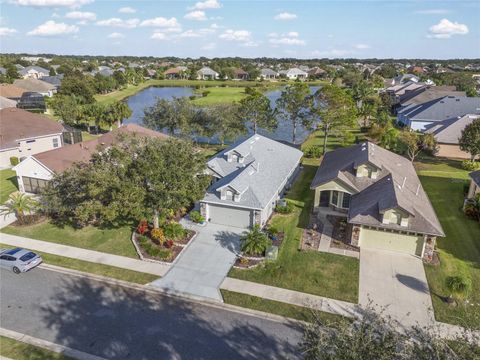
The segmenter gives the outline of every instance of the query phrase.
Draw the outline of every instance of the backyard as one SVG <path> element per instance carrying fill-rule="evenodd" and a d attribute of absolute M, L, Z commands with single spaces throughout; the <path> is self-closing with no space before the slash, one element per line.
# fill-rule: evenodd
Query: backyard
<path fill-rule="evenodd" d="M 467 184 L 468 172 L 461 169 L 459 161 L 423 159 L 415 165 L 423 185 L 433 205 L 447 237 L 437 239 L 437 248 L 439 252 L 440 262 L 439 266 L 425 265 L 426 273 L 432 295 L 435 316 L 438 321 L 471 326 L 480 329 L 480 320 L 478 316 L 480 309 L 480 224 L 465 217 L 462 211 L 465 184 Z M 440 298 L 450 295 L 445 285 L 445 281 L 448 276 L 460 274 L 458 273 L 463 272 L 471 277 L 472 287 L 470 294 L 467 298 L 467 305 L 450 306 Z"/>
<path fill-rule="evenodd" d="M 10 194 L 18 190 L 16 175 L 15 171 L 8 169 L 0 170 L 0 205 L 6 202 Z"/>
<path fill-rule="evenodd" d="M 245 87 L 211 87 L 207 88 L 200 88 L 195 90 L 196 95 L 200 95 L 204 94 L 207 96 L 202 96 L 197 98 L 192 102 L 197 105 L 202 106 L 206 106 L 216 104 L 238 102 L 246 96 L 245 91 Z"/>

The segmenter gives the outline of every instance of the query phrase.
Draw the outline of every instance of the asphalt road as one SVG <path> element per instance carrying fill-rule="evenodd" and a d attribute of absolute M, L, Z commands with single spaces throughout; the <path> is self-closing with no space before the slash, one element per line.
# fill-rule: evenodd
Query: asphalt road
<path fill-rule="evenodd" d="M 0 327 L 23 333 L 102 357 L 116 359 L 269 359 L 298 358 L 297 344 L 301 336 L 301 328 L 295 323 L 286 324 L 204 305 L 158 295 L 152 295 L 142 292 L 44 269 L 37 268 L 28 273 L 17 275 L 5 270 L 0 270 Z"/>

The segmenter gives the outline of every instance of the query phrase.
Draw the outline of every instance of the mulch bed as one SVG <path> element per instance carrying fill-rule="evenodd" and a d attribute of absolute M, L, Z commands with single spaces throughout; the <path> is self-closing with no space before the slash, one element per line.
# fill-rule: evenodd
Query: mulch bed
<path fill-rule="evenodd" d="M 276 235 L 276 239 L 274 240 L 272 240 L 272 245 L 277 246 L 279 249 L 283 241 L 285 236 L 284 232 L 280 232 Z"/>
<path fill-rule="evenodd" d="M 33 225 L 48 221 L 49 217 L 42 215 L 28 215 L 24 218 L 26 218 L 26 222 L 22 224 L 17 220 L 10 224 L 10 226 L 17 227 L 24 227 Z"/>
<path fill-rule="evenodd" d="M 264 261 L 264 257 L 261 257 L 257 259 L 249 258 L 247 259 L 242 262 L 241 258 L 237 258 L 234 264 L 235 269 L 236 268 L 243 269 L 249 269 L 257 266 L 263 262 Z"/>
<path fill-rule="evenodd" d="M 187 234 L 184 238 L 175 240 L 175 244 L 181 246 L 181 247 L 185 247 L 191 240 L 194 236 L 195 235 L 195 231 L 191 230 L 187 230 Z"/>

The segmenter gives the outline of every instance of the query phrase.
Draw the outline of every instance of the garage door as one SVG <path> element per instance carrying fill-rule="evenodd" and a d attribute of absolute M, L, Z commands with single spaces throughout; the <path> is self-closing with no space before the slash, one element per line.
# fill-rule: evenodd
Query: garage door
<path fill-rule="evenodd" d="M 359 242 L 360 248 L 368 248 L 375 249 L 390 250 L 421 256 L 423 245 L 423 236 L 415 236 L 367 229 L 362 228 L 360 234 L 360 240 Z"/>
<path fill-rule="evenodd" d="M 242 209 L 218 205 L 214 205 L 208 204 L 209 213 L 208 211 L 210 221 L 213 223 L 243 228 L 249 228 L 252 224 L 253 212 L 252 210 Z"/>

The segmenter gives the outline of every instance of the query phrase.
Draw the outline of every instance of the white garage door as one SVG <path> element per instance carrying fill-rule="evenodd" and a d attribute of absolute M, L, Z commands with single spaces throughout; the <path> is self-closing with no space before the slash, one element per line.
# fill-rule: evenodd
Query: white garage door
<path fill-rule="evenodd" d="M 360 234 L 360 239 L 359 244 L 360 248 L 366 248 L 386 250 L 396 251 L 416 255 L 421 256 L 423 245 L 423 236 L 415 236 L 374 230 L 362 228 Z"/>
<path fill-rule="evenodd" d="M 242 228 L 247 228 L 251 226 L 253 221 L 253 212 L 252 210 L 236 208 L 232 207 L 216 205 L 208 204 L 208 215 L 211 222 L 214 223 Z"/>

